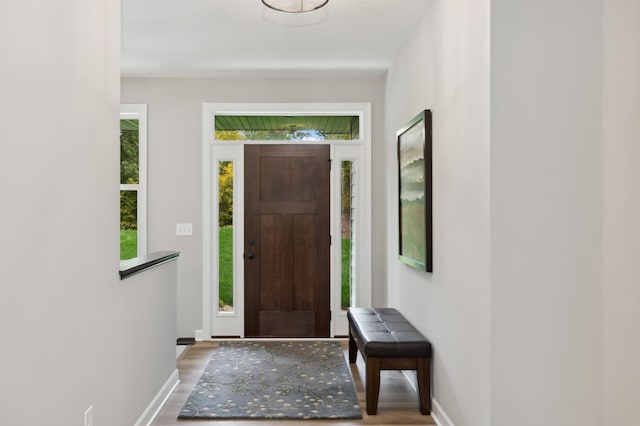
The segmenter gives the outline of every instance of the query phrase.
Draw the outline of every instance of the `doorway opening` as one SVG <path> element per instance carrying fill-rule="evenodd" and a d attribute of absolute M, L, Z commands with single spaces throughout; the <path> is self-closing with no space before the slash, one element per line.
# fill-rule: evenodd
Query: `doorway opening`
<path fill-rule="evenodd" d="M 348 333 L 347 306 L 369 306 L 371 297 L 370 278 L 370 104 L 203 104 L 203 335 L 219 337 L 240 336 L 317 337 L 342 336 Z M 303 205 L 320 190 L 307 188 L 304 179 L 315 182 L 318 178 L 312 173 L 319 160 L 311 160 L 308 153 L 298 154 L 314 147 L 326 151 L 328 172 L 326 206 L 328 231 L 315 236 L 315 222 Z M 247 222 L 256 208 L 246 196 L 258 190 L 261 209 L 268 213 L 257 216 L 259 238 L 249 235 Z M 317 244 L 328 243 L 326 254 L 306 256 L 299 246 L 286 254 L 296 244 Z M 248 152 L 262 149 L 267 153 L 256 163 Z M 255 275 L 268 278 L 266 282 L 254 284 Z M 246 180 L 251 173 L 267 180 Z M 312 277 L 324 276 L 312 284 Z M 255 304 L 264 302 L 264 310 Z M 294 207 L 303 209 L 295 214 Z"/>

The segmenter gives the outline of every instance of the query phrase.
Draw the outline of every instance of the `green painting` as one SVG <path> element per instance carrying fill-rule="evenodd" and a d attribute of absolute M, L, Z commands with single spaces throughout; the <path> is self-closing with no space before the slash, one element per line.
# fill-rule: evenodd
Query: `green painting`
<path fill-rule="evenodd" d="M 430 180 L 430 155 L 425 159 L 425 144 L 430 132 L 425 125 L 425 111 L 415 118 L 398 133 L 399 190 L 399 205 L 400 225 L 399 230 L 400 260 L 421 270 L 430 270 L 430 221 L 431 217 L 430 194 L 431 193 L 427 176 Z"/>

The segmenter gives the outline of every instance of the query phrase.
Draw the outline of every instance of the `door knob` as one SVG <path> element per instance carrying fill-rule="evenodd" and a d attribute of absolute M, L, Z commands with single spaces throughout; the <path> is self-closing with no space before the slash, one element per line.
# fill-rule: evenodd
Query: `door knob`
<path fill-rule="evenodd" d="M 253 260 L 255 257 L 254 253 L 249 253 L 247 256 L 247 257 L 249 260 Z"/>

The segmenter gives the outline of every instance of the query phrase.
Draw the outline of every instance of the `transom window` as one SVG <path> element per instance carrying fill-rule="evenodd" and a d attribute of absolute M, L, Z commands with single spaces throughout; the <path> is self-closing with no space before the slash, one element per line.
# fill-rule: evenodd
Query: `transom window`
<path fill-rule="evenodd" d="M 260 140 L 267 141 L 309 141 L 342 140 L 348 141 L 360 139 L 360 116 L 337 115 L 229 115 L 215 115 L 215 139 L 221 141 L 256 141 Z"/>

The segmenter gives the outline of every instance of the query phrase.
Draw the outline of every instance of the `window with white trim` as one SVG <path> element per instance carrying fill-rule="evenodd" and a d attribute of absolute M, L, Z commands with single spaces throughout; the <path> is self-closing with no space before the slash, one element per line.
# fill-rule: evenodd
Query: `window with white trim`
<path fill-rule="evenodd" d="M 120 259 L 124 260 L 144 255 L 147 251 L 146 242 L 146 186 L 147 122 L 147 106 L 143 104 L 123 104 L 120 109 Z"/>

